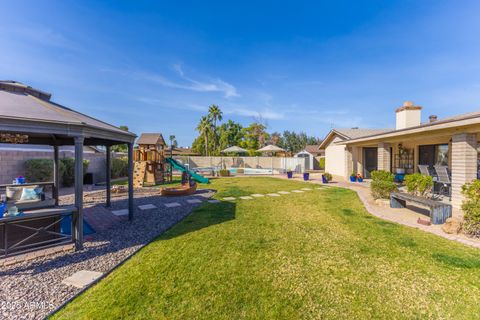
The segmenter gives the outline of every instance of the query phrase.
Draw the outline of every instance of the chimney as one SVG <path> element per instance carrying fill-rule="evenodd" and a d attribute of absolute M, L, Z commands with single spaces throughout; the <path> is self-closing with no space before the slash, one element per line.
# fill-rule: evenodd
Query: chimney
<path fill-rule="evenodd" d="M 422 106 L 415 106 L 413 102 L 409 101 L 405 101 L 403 105 L 396 110 L 396 130 L 399 130 L 411 127 L 419 126 L 421 123 L 421 114 Z"/>
<path fill-rule="evenodd" d="M 429 122 L 431 123 L 436 122 L 438 118 L 437 117 L 436 115 L 430 115 L 429 118 Z"/>

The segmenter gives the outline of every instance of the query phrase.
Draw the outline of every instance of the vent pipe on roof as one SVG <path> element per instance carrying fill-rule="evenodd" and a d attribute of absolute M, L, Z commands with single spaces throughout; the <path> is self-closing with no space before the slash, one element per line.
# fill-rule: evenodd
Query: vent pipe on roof
<path fill-rule="evenodd" d="M 431 123 L 436 122 L 438 118 L 437 115 L 430 115 L 429 118 L 429 122 Z"/>

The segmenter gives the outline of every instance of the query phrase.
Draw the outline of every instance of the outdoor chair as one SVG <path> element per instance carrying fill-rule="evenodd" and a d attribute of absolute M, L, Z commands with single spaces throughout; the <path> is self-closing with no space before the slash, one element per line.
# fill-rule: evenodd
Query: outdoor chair
<path fill-rule="evenodd" d="M 434 166 L 437 177 L 437 180 L 434 182 L 441 185 L 439 192 L 440 194 L 444 194 L 449 196 L 449 197 L 451 201 L 451 179 L 448 171 L 448 167 L 446 166 L 441 166 L 438 165 Z"/>
<path fill-rule="evenodd" d="M 428 176 L 432 176 L 430 172 L 429 167 L 428 165 L 418 165 L 418 168 L 421 174 L 424 175 Z"/>

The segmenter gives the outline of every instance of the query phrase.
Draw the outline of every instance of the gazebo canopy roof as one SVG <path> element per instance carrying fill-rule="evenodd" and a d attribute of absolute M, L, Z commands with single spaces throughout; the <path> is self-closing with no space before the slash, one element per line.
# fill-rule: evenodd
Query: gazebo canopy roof
<path fill-rule="evenodd" d="M 73 136 L 83 136 L 87 145 L 106 145 L 133 142 L 137 135 L 123 130 L 117 127 L 81 113 L 51 101 L 51 94 L 33 88 L 15 81 L 0 81 L 0 132 L 11 133 L 22 133 L 30 136 L 29 143 L 34 144 L 73 144 Z"/>
<path fill-rule="evenodd" d="M 245 153 L 249 152 L 247 150 L 237 146 L 232 146 L 230 147 L 225 149 L 220 152 L 224 153 Z"/>
<path fill-rule="evenodd" d="M 259 152 L 285 152 L 285 150 L 277 146 L 273 145 L 268 145 L 262 148 L 257 150 Z"/>

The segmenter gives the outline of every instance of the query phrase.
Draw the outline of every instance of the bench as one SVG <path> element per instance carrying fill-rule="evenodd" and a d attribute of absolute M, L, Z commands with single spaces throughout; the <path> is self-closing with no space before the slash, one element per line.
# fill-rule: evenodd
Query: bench
<path fill-rule="evenodd" d="M 430 212 L 429 214 L 431 223 L 434 224 L 443 224 L 446 220 L 452 216 L 452 205 L 444 203 L 430 199 L 420 197 L 405 193 L 396 192 L 390 194 L 390 208 L 405 208 L 407 202 L 411 202 L 425 206 L 429 208 Z"/>

